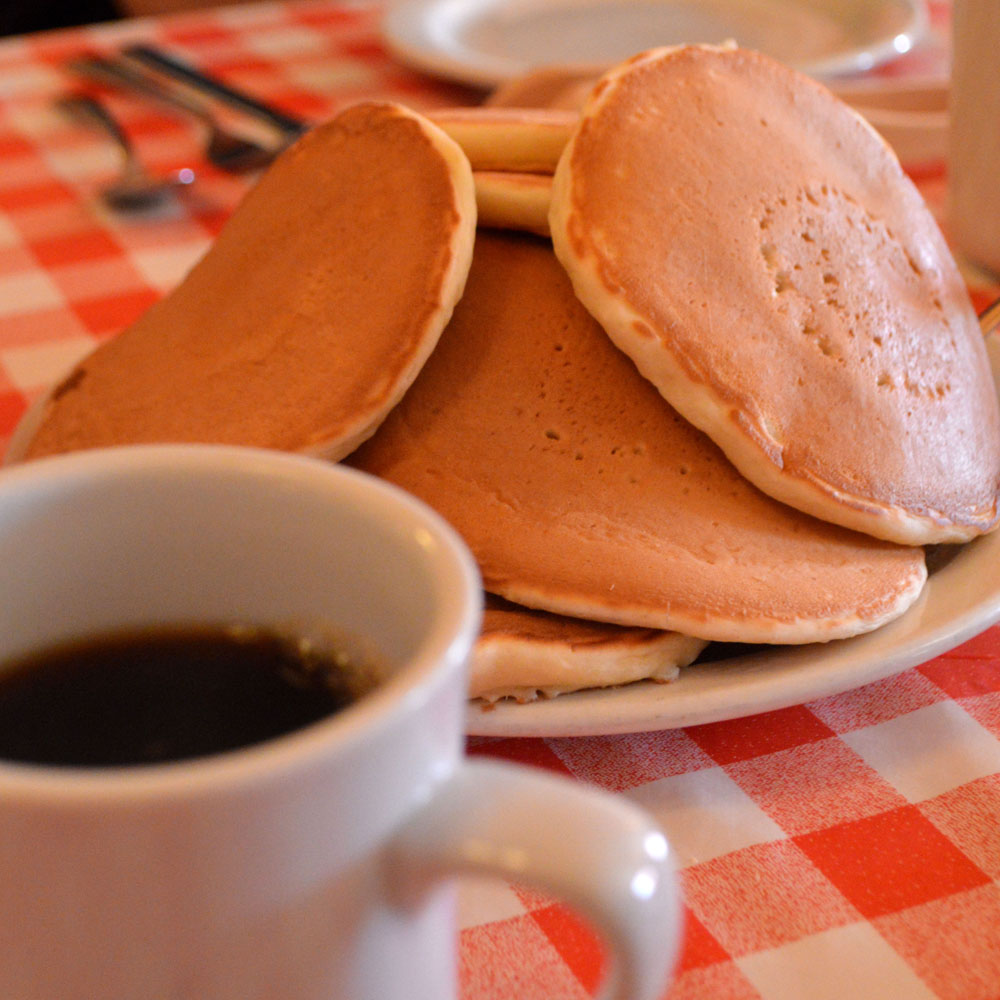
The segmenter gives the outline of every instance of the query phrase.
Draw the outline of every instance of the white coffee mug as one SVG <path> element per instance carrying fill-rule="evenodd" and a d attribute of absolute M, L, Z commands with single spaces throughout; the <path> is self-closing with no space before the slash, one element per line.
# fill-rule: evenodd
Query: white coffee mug
<path fill-rule="evenodd" d="M 0 762 L 0 997 L 10 1000 L 446 1000 L 456 995 L 450 876 L 463 871 L 488 872 L 554 892 L 590 919 L 609 944 L 608 996 L 653 1000 L 664 987 L 676 952 L 680 919 L 676 881 L 665 836 L 643 812 L 618 798 L 530 769 L 463 757 L 464 667 L 479 626 L 480 582 L 468 552 L 452 530 L 428 508 L 392 487 L 348 469 L 301 457 L 231 447 L 154 445 L 91 451 L 0 470 L 0 665 L 72 638 L 157 624 L 328 625 L 370 638 L 391 667 L 391 676 L 371 693 L 333 717 L 257 746 L 193 760 L 125 768 L 67 768 Z"/>
<path fill-rule="evenodd" d="M 952 15 L 952 71 L 950 103 L 948 218 L 950 235 L 959 255 L 967 261 L 1000 275 L 1000 75 L 997 71 L 997 49 L 1000 44 L 1000 0 L 955 0 Z"/>

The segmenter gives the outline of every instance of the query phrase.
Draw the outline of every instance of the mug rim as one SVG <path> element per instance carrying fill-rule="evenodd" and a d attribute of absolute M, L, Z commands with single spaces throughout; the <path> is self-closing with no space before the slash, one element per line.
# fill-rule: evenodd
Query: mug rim
<path fill-rule="evenodd" d="M 403 667 L 343 711 L 280 736 L 229 751 L 162 763 L 104 767 L 57 766 L 0 760 L 0 787 L 47 798 L 103 797 L 107 801 L 138 800 L 155 797 L 192 798 L 216 788 L 264 782 L 371 738 L 402 714 L 417 710 L 429 698 L 439 680 L 466 661 L 479 631 L 481 616 L 481 581 L 478 568 L 464 541 L 444 518 L 422 501 L 394 485 L 365 472 L 308 455 L 240 445 L 188 443 L 152 443 L 98 448 L 37 459 L 0 469 L 0 510 L 11 491 L 24 493 L 92 478 L 96 474 L 112 477 L 146 472 L 207 473 L 235 476 L 281 474 L 284 489 L 294 478 L 315 491 L 323 490 L 373 517 L 386 510 L 433 564 L 437 615 L 415 654 Z"/>

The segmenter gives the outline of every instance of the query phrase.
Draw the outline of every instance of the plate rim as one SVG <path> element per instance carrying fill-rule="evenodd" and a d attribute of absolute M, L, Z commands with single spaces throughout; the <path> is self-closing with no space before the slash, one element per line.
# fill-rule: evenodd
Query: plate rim
<path fill-rule="evenodd" d="M 517 55 L 499 56 L 472 49 L 456 39 L 449 29 L 453 23 L 467 24 L 511 2 L 507 0 L 404 0 L 388 8 L 379 27 L 383 42 L 392 54 L 411 67 L 436 77 L 478 88 L 491 89 L 537 67 L 518 60 Z M 860 0 L 872 8 L 892 6 L 900 8 L 904 14 L 905 28 L 869 44 L 849 46 L 838 54 L 797 64 L 798 70 L 822 79 L 868 71 L 910 50 L 926 36 L 929 26 L 927 0 Z M 518 5 L 527 10 L 536 10 L 545 0 L 524 0 Z M 594 0 L 571 0 L 560 6 L 593 5 Z M 626 4 L 630 0 L 606 0 Z"/>

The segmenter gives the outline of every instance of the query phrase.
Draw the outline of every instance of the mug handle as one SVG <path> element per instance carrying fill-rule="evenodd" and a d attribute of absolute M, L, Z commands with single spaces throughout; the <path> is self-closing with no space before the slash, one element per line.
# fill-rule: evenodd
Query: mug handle
<path fill-rule="evenodd" d="M 459 873 L 489 874 L 551 892 L 589 919 L 609 948 L 609 966 L 599 1000 L 657 1000 L 665 991 L 676 959 L 681 928 L 680 894 L 670 849 L 662 831 L 643 810 L 615 796 L 533 768 L 483 760 L 463 760 L 394 838 L 388 860 L 403 877 L 404 891 L 420 892 L 442 878 Z"/>

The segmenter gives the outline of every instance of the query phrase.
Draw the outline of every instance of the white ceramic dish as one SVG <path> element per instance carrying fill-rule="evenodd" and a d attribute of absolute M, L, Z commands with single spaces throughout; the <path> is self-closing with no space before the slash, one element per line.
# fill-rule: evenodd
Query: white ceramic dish
<path fill-rule="evenodd" d="M 916 604 L 898 620 L 873 633 L 829 644 L 788 647 L 760 647 L 749 655 L 698 664 L 682 670 L 679 679 L 668 685 L 643 682 L 612 689 L 586 691 L 523 705 L 501 702 L 485 712 L 480 703 L 469 704 L 465 731 L 474 736 L 552 736 L 592 735 L 662 730 L 751 715 L 846 691 L 909 669 L 955 647 L 1000 620 L 1000 530 L 958 549 L 951 561 L 933 573 Z M 40 397 L 25 415 L 8 445 L 5 463 L 18 461 L 33 434 L 45 402 Z M 986 339 L 994 377 L 1000 393 L 1000 338 L 994 335 Z"/>
<path fill-rule="evenodd" d="M 424 72 L 488 89 L 527 71 L 547 64 L 611 65 L 639 51 L 661 45 L 695 42 L 718 43 L 732 38 L 745 47 L 758 49 L 815 76 L 824 77 L 867 70 L 912 48 L 924 35 L 928 21 L 922 0 L 631 0 L 405 0 L 389 8 L 383 23 L 383 38 L 390 49 L 402 60 Z"/>
<path fill-rule="evenodd" d="M 592 690 L 525 704 L 501 702 L 486 711 L 479 702 L 469 704 L 466 729 L 472 735 L 511 736 L 559 736 L 607 734 L 663 730 L 752 715 L 843 692 L 893 675 L 932 659 L 1000 621 L 1000 532 L 995 532 L 958 549 L 949 562 L 932 573 L 922 594 L 907 613 L 889 625 L 866 635 L 822 645 L 759 648 L 749 655 L 684 668 L 676 681 L 665 685 L 643 682 L 612 689 Z M 1000 341 L 994 334 L 987 341 L 994 377 L 1000 392 Z"/>

